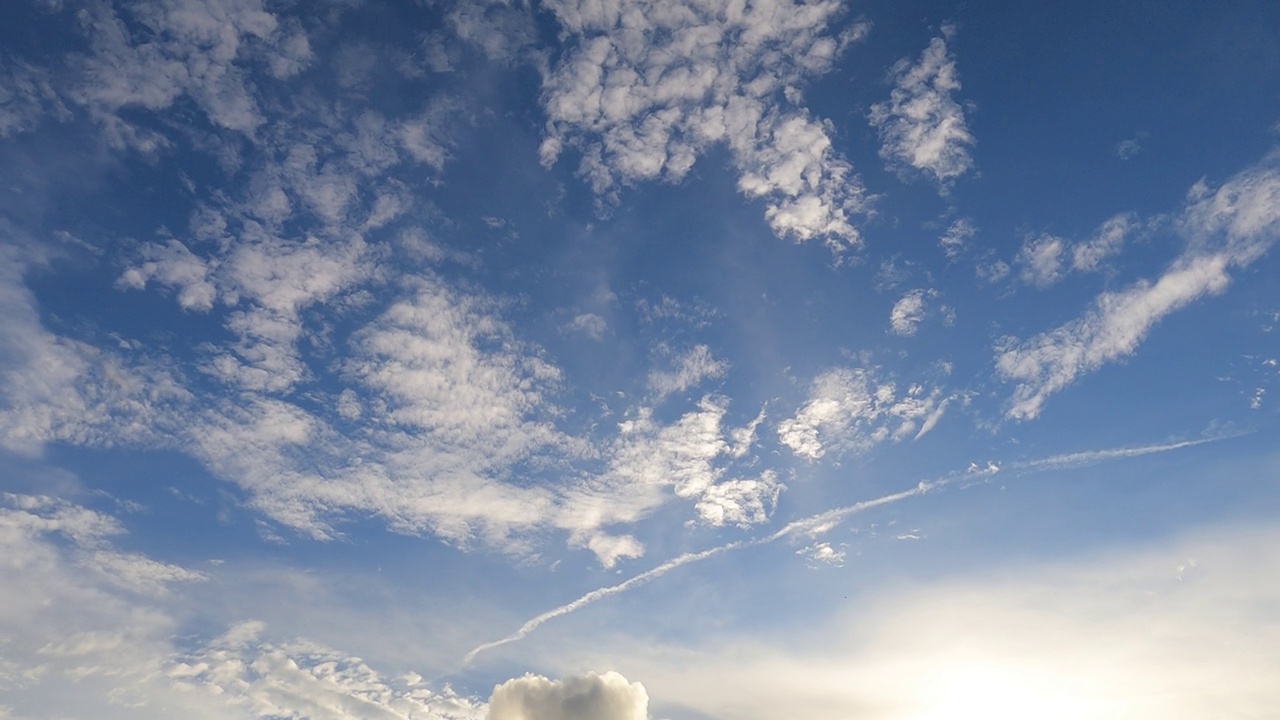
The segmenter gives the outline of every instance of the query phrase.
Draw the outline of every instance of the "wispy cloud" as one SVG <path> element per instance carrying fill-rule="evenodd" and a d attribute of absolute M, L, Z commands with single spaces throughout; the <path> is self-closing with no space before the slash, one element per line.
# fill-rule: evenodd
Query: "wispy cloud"
<path fill-rule="evenodd" d="M 1230 269 L 1242 268 L 1259 259 L 1280 237 L 1280 172 L 1273 157 L 1236 175 L 1213 192 L 1203 185 L 1195 187 L 1177 225 L 1186 239 L 1185 249 L 1156 281 L 1141 281 L 1124 290 L 1103 293 L 1096 298 L 1091 309 L 1078 319 L 1024 341 L 1006 337 L 997 347 L 996 370 L 1000 377 L 1017 383 L 1005 412 L 1008 418 L 1022 420 L 1038 417 L 1048 397 L 1070 385 L 1078 376 L 1133 353 L 1158 321 L 1204 296 L 1224 292 L 1231 282 Z"/>

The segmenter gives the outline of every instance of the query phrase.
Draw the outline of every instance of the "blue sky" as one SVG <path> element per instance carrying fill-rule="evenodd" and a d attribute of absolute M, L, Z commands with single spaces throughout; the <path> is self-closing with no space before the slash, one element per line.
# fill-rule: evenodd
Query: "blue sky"
<path fill-rule="evenodd" d="M 1280 179 L 1280 8 L 1273 3 L 898 3 L 557 0 L 541 3 L 216 0 L 17 0 L 0 11 L 0 718 L 116 718 L 594 720 L 1262 717 L 1280 701 L 1278 423 Z"/>

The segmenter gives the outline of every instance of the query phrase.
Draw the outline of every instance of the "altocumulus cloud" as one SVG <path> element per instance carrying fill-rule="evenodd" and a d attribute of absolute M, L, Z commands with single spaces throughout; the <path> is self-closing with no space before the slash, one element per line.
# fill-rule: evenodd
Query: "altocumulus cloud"
<path fill-rule="evenodd" d="M 648 720 L 648 695 L 643 684 L 630 682 L 618 672 L 609 671 L 602 674 L 592 672 L 582 676 L 555 681 L 540 676 L 530 675 L 510 680 L 496 687 L 490 700 L 488 720 Z"/>

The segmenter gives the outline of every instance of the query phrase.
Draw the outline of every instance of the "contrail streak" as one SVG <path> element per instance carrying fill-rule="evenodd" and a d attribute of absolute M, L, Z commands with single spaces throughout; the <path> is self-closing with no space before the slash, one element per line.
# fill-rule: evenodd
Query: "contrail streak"
<path fill-rule="evenodd" d="M 772 534 L 749 540 L 737 541 L 698 552 L 683 554 L 618 584 L 596 589 L 566 604 L 543 613 L 529 620 L 513 633 L 498 640 L 479 645 L 464 656 L 463 667 L 468 666 L 480 653 L 523 639 L 543 624 L 598 601 L 648 583 L 679 567 L 704 560 L 729 551 L 769 544 L 788 536 L 823 532 L 832 528 L 851 516 L 871 509 L 888 505 L 946 487 L 954 483 L 996 474 L 1001 469 L 996 463 L 989 463 L 984 469 L 974 465 L 962 473 L 956 473 L 931 481 L 922 481 L 913 488 L 825 511 L 787 524 Z M 1075 467 L 1116 459 L 1134 457 L 1175 450 L 1236 437 L 1244 433 L 1237 433 L 1194 440 L 1147 446 L 1098 450 L 1059 455 L 1009 464 L 1009 469 L 1027 471 Z"/>

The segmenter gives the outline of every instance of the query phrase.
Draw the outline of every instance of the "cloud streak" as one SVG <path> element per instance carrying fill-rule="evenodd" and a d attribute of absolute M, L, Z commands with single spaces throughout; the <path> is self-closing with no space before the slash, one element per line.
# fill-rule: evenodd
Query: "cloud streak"
<path fill-rule="evenodd" d="M 766 545 L 788 537 L 815 536 L 828 532 L 852 516 L 943 489 L 954 484 L 972 482 L 1001 472 L 1001 466 L 995 462 L 984 466 L 972 465 L 967 470 L 930 481 L 921 481 L 914 487 L 845 506 L 835 508 L 787 523 L 775 532 L 752 539 L 729 543 L 697 552 L 683 554 L 620 583 L 591 591 L 570 602 L 545 612 L 529 620 L 513 633 L 497 640 L 478 645 L 463 657 L 462 666 L 467 667 L 481 654 L 523 639 L 546 623 L 608 598 L 647 584 L 683 566 L 699 562 L 733 551 Z M 1014 463 L 1009 467 L 1024 471 L 1067 468 L 1111 460 L 1167 452 L 1235 437 L 1228 435 L 1196 440 L 1146 446 L 1088 451 Z"/>

